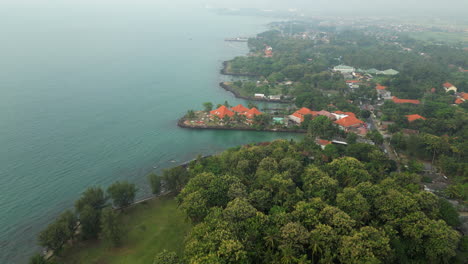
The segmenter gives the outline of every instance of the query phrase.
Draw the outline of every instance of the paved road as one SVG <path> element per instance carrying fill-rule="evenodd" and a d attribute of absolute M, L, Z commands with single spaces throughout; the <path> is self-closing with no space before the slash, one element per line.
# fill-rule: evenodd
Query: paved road
<path fill-rule="evenodd" d="M 389 157 L 391 159 L 395 161 L 397 165 L 397 171 L 399 172 L 401 171 L 401 167 L 400 162 L 395 150 L 393 148 L 388 142 L 384 141 L 384 142 L 382 145 L 384 149 L 384 151 Z M 369 119 L 372 126 L 380 132 L 384 137 L 385 139 L 386 134 L 385 132 L 381 130 L 379 125 L 377 125 L 377 123 L 375 119 L 375 116 L 373 112 L 371 112 L 371 115 Z"/>

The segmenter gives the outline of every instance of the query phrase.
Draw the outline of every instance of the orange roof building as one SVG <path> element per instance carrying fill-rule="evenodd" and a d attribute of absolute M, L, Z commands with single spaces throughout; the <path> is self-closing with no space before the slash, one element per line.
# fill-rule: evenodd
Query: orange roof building
<path fill-rule="evenodd" d="M 363 121 L 358 119 L 354 116 L 350 116 L 352 115 L 345 117 L 333 122 L 344 128 L 358 127 L 365 123 Z"/>
<path fill-rule="evenodd" d="M 245 114 L 247 118 L 252 119 L 257 115 L 259 115 L 263 113 L 261 112 L 256 108 L 254 106 L 252 109 L 248 110 Z"/>
<path fill-rule="evenodd" d="M 351 83 L 359 83 L 362 81 L 358 80 L 346 80 L 346 84 L 347 82 L 348 84 Z"/>
<path fill-rule="evenodd" d="M 416 104 L 416 105 L 420 104 L 420 101 L 418 100 L 404 99 L 400 99 L 395 96 L 393 96 L 392 99 L 393 102 L 399 104 L 405 103 Z"/>
<path fill-rule="evenodd" d="M 411 115 L 406 115 L 407 118 L 409 122 L 412 122 L 416 120 L 423 119 L 421 120 L 426 120 L 426 118 L 424 118 L 424 117 L 417 114 L 413 114 Z"/>
<path fill-rule="evenodd" d="M 234 112 L 233 112 L 226 107 L 227 106 L 222 105 L 217 109 L 211 111 L 210 113 L 212 116 L 216 116 L 220 118 L 221 119 L 225 117 L 226 116 L 230 117 L 234 116 Z"/>
<path fill-rule="evenodd" d="M 325 149 L 326 146 L 332 144 L 332 142 L 327 140 L 319 139 L 317 139 L 316 142 L 322 149 Z"/>
<path fill-rule="evenodd" d="M 451 83 L 447 82 L 443 84 L 443 87 L 448 88 L 452 87 L 453 85 Z"/>
<path fill-rule="evenodd" d="M 443 84 L 443 89 L 444 87 L 445 92 L 454 91 L 455 93 L 457 92 L 457 88 L 452 84 L 448 82 L 447 82 Z"/>
<path fill-rule="evenodd" d="M 383 86 L 379 84 L 376 84 L 378 85 L 374 88 L 377 90 L 384 90 L 388 87 L 384 86 Z"/>
<path fill-rule="evenodd" d="M 289 116 L 291 120 L 292 120 L 297 123 L 302 123 L 304 120 L 304 116 L 308 115 L 317 116 L 319 112 L 313 111 L 305 107 L 303 107 Z"/>
<path fill-rule="evenodd" d="M 468 100 L 468 93 L 461 92 L 463 93 L 460 93 L 455 101 L 455 104 L 461 104 L 466 101 Z"/>
<path fill-rule="evenodd" d="M 244 113 L 249 111 L 249 109 L 245 107 L 241 104 L 240 104 L 236 106 L 231 108 L 232 111 L 239 113 Z"/>

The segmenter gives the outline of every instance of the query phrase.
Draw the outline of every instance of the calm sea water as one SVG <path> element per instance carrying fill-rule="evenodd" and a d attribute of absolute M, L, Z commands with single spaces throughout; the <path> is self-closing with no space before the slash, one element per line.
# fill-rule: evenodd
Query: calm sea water
<path fill-rule="evenodd" d="M 73 7 L 43 7 L 0 9 L 0 259 L 0 263 L 23 263 L 34 251 L 39 250 L 35 245 L 37 233 L 62 211 L 73 206 L 73 201 L 89 186 L 98 185 L 105 187 L 116 180 L 128 180 L 139 185 L 141 197 L 148 194 L 145 175 L 151 171 L 169 167 L 194 158 L 198 154 L 211 154 L 239 144 L 294 137 L 293 135 L 257 132 L 221 131 L 195 131 L 178 128 L 175 121 L 189 109 L 202 109 L 201 103 L 208 101 L 221 103 L 227 100 L 232 103 L 242 102 L 217 86 L 222 77 L 218 73 L 222 61 L 247 52 L 246 43 L 229 43 L 222 41 L 226 37 L 252 35 L 265 29 L 266 20 L 261 18 L 219 16 L 202 9 L 191 10 L 109 7 Z"/>

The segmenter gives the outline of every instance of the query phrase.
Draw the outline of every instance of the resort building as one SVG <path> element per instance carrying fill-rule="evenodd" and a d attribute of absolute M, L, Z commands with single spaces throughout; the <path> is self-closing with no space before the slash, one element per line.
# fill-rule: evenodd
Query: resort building
<path fill-rule="evenodd" d="M 259 115 L 263 113 L 257 109 L 256 107 L 249 109 L 245 107 L 241 104 L 238 105 L 230 109 L 227 107 L 223 105 L 216 109 L 210 112 L 210 117 L 212 120 L 215 116 L 222 120 L 225 116 L 232 117 L 236 114 L 236 113 L 240 115 L 245 115 L 247 119 L 252 119 L 257 115 Z"/>
<path fill-rule="evenodd" d="M 226 107 L 227 106 L 222 105 L 217 109 L 210 111 L 211 117 L 217 116 L 218 118 L 222 119 L 226 116 L 230 117 L 234 116 L 234 112 L 233 112 Z"/>
<path fill-rule="evenodd" d="M 244 114 L 250 110 L 246 107 L 245 107 L 241 104 L 240 104 L 236 106 L 231 108 L 232 111 L 240 114 Z"/>
<path fill-rule="evenodd" d="M 315 111 L 313 111 L 305 107 L 302 108 L 295 112 L 291 115 L 289 117 L 290 120 L 298 124 L 302 123 L 304 120 L 304 116 L 308 115 L 317 116 L 317 112 Z"/>
<path fill-rule="evenodd" d="M 256 108 L 254 106 L 252 109 L 248 110 L 245 114 L 248 119 L 253 119 L 256 115 L 260 115 L 263 113 L 261 112 Z"/>
<path fill-rule="evenodd" d="M 353 115 L 349 115 L 334 122 L 336 124 L 343 130 L 347 132 L 348 132 L 352 130 L 357 130 L 363 126 L 365 124 L 364 121 L 362 121 L 356 118 L 354 114 Z M 363 132 L 359 131 L 359 135 L 360 134 Z"/>
<path fill-rule="evenodd" d="M 327 111 L 323 110 L 320 111 L 316 113 L 318 114 L 316 115 L 321 116 L 325 116 L 330 119 L 333 120 L 335 119 L 335 116 L 331 113 Z"/>

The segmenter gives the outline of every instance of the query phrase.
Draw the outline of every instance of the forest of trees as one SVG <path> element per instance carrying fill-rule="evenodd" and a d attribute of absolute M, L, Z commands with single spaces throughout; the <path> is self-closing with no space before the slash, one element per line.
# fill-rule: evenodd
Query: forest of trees
<path fill-rule="evenodd" d="M 453 228 L 459 224 L 457 212 L 451 204 L 431 193 L 421 190 L 420 176 L 409 172 L 396 173 L 391 163 L 381 151 L 371 145 L 357 144 L 344 152 L 350 156 L 337 155 L 333 158 L 327 156 L 327 150 L 323 151 L 307 139 L 299 143 L 283 140 L 257 145 L 252 145 L 231 149 L 213 157 L 192 161 L 182 181 L 186 183 L 177 197 L 180 206 L 194 226 L 186 240 L 184 256 L 176 256 L 170 252 L 159 253 L 154 264 L 165 263 L 459 263 L 455 257 L 458 248 L 466 247 L 466 240 Z M 175 182 L 181 182 L 178 174 L 172 173 Z"/>

